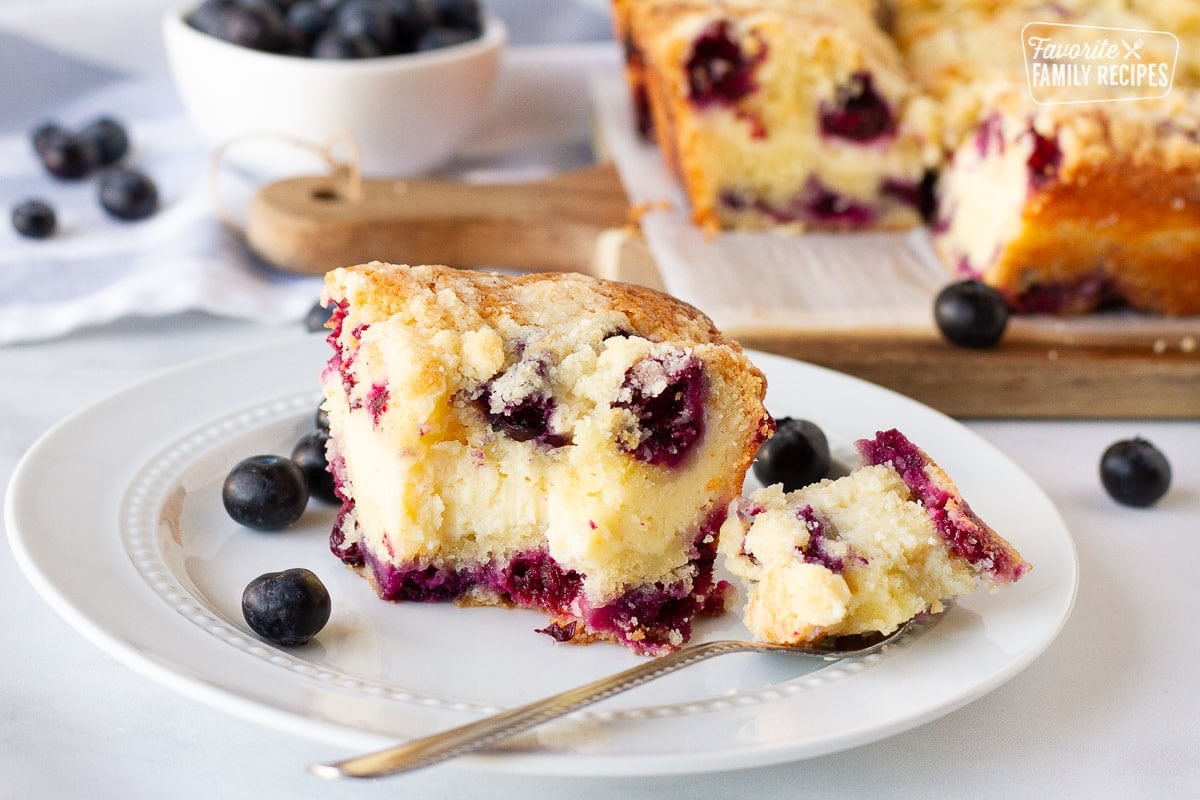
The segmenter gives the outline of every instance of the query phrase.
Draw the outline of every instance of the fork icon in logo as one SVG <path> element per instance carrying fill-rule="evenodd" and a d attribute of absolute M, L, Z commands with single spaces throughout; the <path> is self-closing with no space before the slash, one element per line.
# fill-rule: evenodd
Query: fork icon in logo
<path fill-rule="evenodd" d="M 1123 60 L 1128 60 L 1131 56 L 1136 58 L 1138 61 L 1142 60 L 1142 56 L 1138 51 L 1144 46 L 1144 40 L 1139 38 L 1131 45 L 1123 39 L 1121 40 L 1126 51 L 1123 57 Z"/>

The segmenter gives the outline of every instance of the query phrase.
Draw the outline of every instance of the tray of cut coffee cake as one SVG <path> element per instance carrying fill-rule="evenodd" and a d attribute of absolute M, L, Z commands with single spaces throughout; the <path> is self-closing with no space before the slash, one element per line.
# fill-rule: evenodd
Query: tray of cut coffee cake
<path fill-rule="evenodd" d="M 889 386 L 956 416 L 1193 417 L 1200 414 L 1200 399 L 1193 390 L 1200 375 L 1200 317 L 1157 315 L 1124 310 L 1072 315 L 1025 313 L 1012 317 L 1000 345 L 986 350 L 960 349 L 943 340 L 934 322 L 933 305 L 937 292 L 956 279 L 934 254 L 926 228 L 897 231 L 708 231 L 693 225 L 687 200 L 655 145 L 638 135 L 628 90 L 620 75 L 598 75 L 591 83 L 600 139 L 637 214 L 638 229 L 602 251 L 597 268 L 607 276 L 658 286 L 703 309 L 721 327 L 747 345 L 808 360 Z"/>

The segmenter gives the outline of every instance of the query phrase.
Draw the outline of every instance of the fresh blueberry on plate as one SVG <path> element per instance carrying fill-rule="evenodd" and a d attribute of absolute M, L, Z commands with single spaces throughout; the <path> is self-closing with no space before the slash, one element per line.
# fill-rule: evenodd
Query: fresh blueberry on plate
<path fill-rule="evenodd" d="M 810 420 L 786 417 L 777 420 L 775 434 L 760 447 L 753 466 L 754 475 L 763 485 L 782 484 L 785 491 L 793 491 L 827 477 L 831 466 L 831 454 L 827 438 L 822 429 Z"/>
<path fill-rule="evenodd" d="M 243 593 L 241 604 L 244 619 L 254 632 L 270 642 L 288 647 L 303 645 L 324 628 L 331 615 L 331 599 L 326 587 L 312 571 L 302 568 L 294 568 L 278 572 L 266 573 L 249 582 Z"/>
<path fill-rule="evenodd" d="M 291 460 L 296 463 L 304 474 L 309 496 L 331 504 L 337 504 L 341 501 L 336 494 L 333 476 L 329 470 L 326 453 L 326 445 L 329 435 L 319 431 L 305 436 L 298 441 L 291 454 Z"/>
<path fill-rule="evenodd" d="M 227 513 L 238 523 L 257 530 L 278 531 L 290 526 L 301 517 L 307 504 L 309 494 L 304 471 L 290 459 L 274 455 L 255 455 L 242 460 L 227 475 L 222 488 L 222 500 Z"/>

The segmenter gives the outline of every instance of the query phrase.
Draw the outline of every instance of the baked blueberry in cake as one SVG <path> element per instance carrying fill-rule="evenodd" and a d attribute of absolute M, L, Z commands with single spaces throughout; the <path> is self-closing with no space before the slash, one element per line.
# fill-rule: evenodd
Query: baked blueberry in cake
<path fill-rule="evenodd" d="M 912 226 L 920 222 L 917 191 L 938 149 L 929 109 L 905 75 L 897 49 L 874 21 L 873 2 L 822 3 L 815 0 L 727 0 L 721 3 L 692 0 L 625 0 L 614 7 L 618 33 L 625 44 L 631 87 L 645 129 L 652 129 L 659 147 L 685 189 L 695 223 L 708 228 L 790 228 L 851 229 Z"/>
<path fill-rule="evenodd" d="M 778 484 L 759 489 L 736 501 L 720 533 L 720 549 L 729 570 L 749 587 L 743 621 L 756 638 L 779 643 L 815 642 L 827 636 L 893 631 L 918 613 L 942 610 L 944 599 L 969 593 L 980 583 L 994 589 L 1017 581 L 1031 568 L 1018 552 L 973 512 L 947 474 L 904 435 L 893 429 L 857 443 L 861 465 L 845 477 L 825 480 L 786 494 Z"/>
<path fill-rule="evenodd" d="M 322 379 L 330 426 L 329 460 L 343 504 L 330 540 L 334 554 L 363 573 L 386 601 L 443 601 L 536 608 L 551 617 L 542 630 L 560 641 L 615 640 L 642 654 L 675 649 L 689 638 L 693 616 L 722 612 L 730 587 L 713 576 L 717 532 L 759 446 L 774 427 L 762 404 L 766 381 L 737 346 L 694 309 L 653 290 L 571 274 L 509 276 L 432 266 L 398 266 L 376 263 L 329 272 L 323 299 L 333 307 L 329 340 L 334 351 Z"/>

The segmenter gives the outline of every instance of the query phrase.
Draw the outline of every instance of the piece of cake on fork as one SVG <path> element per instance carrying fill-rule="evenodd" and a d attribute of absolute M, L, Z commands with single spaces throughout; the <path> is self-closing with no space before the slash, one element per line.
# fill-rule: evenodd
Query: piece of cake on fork
<path fill-rule="evenodd" d="M 332 306 L 331 358 L 322 378 L 331 436 L 328 457 L 343 505 L 330 541 L 335 554 L 364 573 L 383 599 L 517 606 L 541 609 L 552 619 L 542 630 L 560 641 L 615 640 L 642 654 L 676 649 L 689 638 L 693 616 L 723 612 L 729 587 L 713 577 L 717 533 L 759 446 L 774 428 L 762 404 L 766 381 L 741 350 L 696 309 L 649 289 L 572 274 L 504 275 L 439 267 L 373 264 L 331 271 L 326 278 L 325 301 Z"/>
<path fill-rule="evenodd" d="M 730 571 L 746 584 L 748 592 L 743 621 L 759 640 L 785 644 L 812 643 L 827 637 L 877 632 L 888 634 L 913 617 L 926 611 L 941 612 L 944 600 L 969 593 L 981 583 L 995 589 L 1019 580 L 1031 568 L 1014 547 L 982 521 L 963 499 L 954 483 L 930 457 L 895 429 L 857 443 L 862 465 L 843 478 L 822 481 L 786 494 L 778 484 L 760 489 L 736 501 L 720 533 L 720 550 Z"/>

